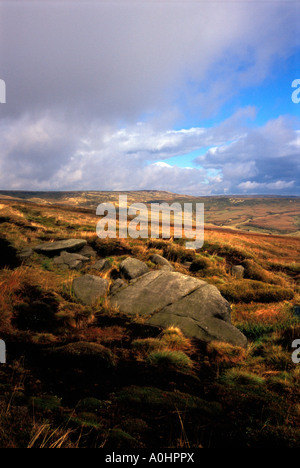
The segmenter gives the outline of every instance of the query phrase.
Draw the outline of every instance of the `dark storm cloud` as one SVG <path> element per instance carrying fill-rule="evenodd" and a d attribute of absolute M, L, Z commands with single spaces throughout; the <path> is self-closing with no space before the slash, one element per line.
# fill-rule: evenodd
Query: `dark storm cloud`
<path fill-rule="evenodd" d="M 206 168 L 212 168 L 220 170 L 224 177 L 222 181 L 228 184 L 227 190 L 238 189 L 255 193 L 267 193 L 271 191 L 282 189 L 288 189 L 294 193 L 299 193 L 299 184 L 298 175 L 300 171 L 300 131 L 295 129 L 299 127 L 299 119 L 282 116 L 276 119 L 271 120 L 264 126 L 241 133 L 240 137 L 229 144 L 211 148 L 206 154 L 196 159 L 197 163 Z"/>
<path fill-rule="evenodd" d="M 1 62 L 2 73 L 9 86 L 10 97 L 6 111 L 16 114 L 21 111 L 58 107 L 69 113 L 83 112 L 90 117 L 94 115 L 109 120 L 113 117 L 130 119 L 158 104 L 164 105 L 164 92 L 167 86 L 172 89 L 172 81 L 178 78 L 178 66 L 188 50 L 193 34 L 187 34 L 187 30 L 182 30 L 181 41 L 178 40 L 179 29 L 185 16 L 189 24 L 191 20 L 191 13 L 181 11 L 183 18 L 179 16 L 178 5 L 171 9 L 158 5 L 129 3 L 77 2 L 11 2 L 2 6 L 2 35 L 6 52 Z"/>
<path fill-rule="evenodd" d="M 67 113 L 84 111 L 87 117 L 95 115 L 103 118 L 134 119 L 146 111 L 161 111 L 175 99 L 179 90 L 184 91 L 204 107 L 215 107 L 238 87 L 263 79 L 275 54 L 287 54 L 294 43 L 297 24 L 295 17 L 296 8 L 256 2 L 255 8 L 248 2 L 228 3 L 224 6 L 214 2 L 199 3 L 183 2 L 133 2 L 45 1 L 41 2 L 21 1 L 3 1 L 1 5 L 1 25 L 4 54 L 1 58 L 0 68 L 9 90 L 9 96 L 6 113 L 17 113 L 36 109 L 61 108 Z M 186 82 L 187 78 L 190 82 L 201 83 L 199 91 L 188 88 Z"/>
<path fill-rule="evenodd" d="M 222 123 L 209 128 L 195 127 L 183 130 L 173 130 L 174 123 L 179 122 L 183 112 L 194 112 L 200 116 L 213 114 L 240 89 L 261 83 L 269 74 L 274 57 L 288 57 L 299 43 L 296 5 L 265 2 L 169 2 L 127 1 L 101 2 L 79 1 L 0 1 L 0 76 L 7 84 L 7 103 L 0 108 L 0 188 L 41 189 L 114 189 L 157 188 L 189 193 L 220 193 L 225 190 L 241 191 L 259 184 L 288 184 L 292 191 L 295 185 L 292 176 L 297 164 L 293 145 L 296 135 L 292 126 L 285 122 L 283 131 L 272 146 L 270 138 L 258 132 L 249 133 L 244 118 L 253 116 L 255 111 L 251 106 L 241 110 Z M 199 168 L 182 168 L 159 164 L 173 156 L 185 154 L 208 146 L 214 147 L 199 163 Z M 249 147 L 262 144 L 266 147 L 259 157 Z M 279 160 L 278 147 L 285 154 Z M 284 161 L 285 169 L 280 171 L 280 161 Z"/>

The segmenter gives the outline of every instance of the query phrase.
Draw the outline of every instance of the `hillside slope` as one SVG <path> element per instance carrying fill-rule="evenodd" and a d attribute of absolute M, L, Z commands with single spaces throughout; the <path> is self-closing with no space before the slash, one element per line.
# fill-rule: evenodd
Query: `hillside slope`
<path fill-rule="evenodd" d="M 224 227 L 246 231 L 263 233 L 287 235 L 300 235 L 300 197 L 252 196 L 230 196 L 196 197 L 171 193 L 172 192 L 146 190 L 146 191 L 113 192 L 97 191 L 51 192 L 0 191 L 0 199 L 33 202 L 43 205 L 62 205 L 71 210 L 75 208 L 85 208 L 94 214 L 99 203 L 109 202 L 117 205 L 120 195 L 127 196 L 128 204 L 137 203 L 144 203 L 148 206 L 152 203 L 160 203 L 165 202 L 171 204 L 176 202 L 181 204 L 188 203 L 204 203 L 204 209 L 206 226 Z"/>
<path fill-rule="evenodd" d="M 240 447 L 249 448 L 294 448 L 299 446 L 300 438 L 299 388 L 300 366 L 292 360 L 293 340 L 300 338 L 300 323 L 296 313 L 300 302 L 299 275 L 300 238 L 295 237 L 206 229 L 204 247 L 197 252 L 185 249 L 183 240 L 151 239 L 100 240 L 94 233 L 98 218 L 88 210 L 80 208 L 72 210 L 65 206 L 28 203 L 16 200 L 3 200 L 0 205 L 0 288 L 0 338 L 6 341 L 7 363 L 0 366 L 0 447 L 101 447 L 105 449 L 154 448 Z M 247 349 L 219 341 L 204 343 L 186 338 L 179 329 L 171 326 L 166 329 L 150 328 L 141 317 L 129 318 L 108 304 L 105 298 L 88 305 L 82 304 L 75 295 L 72 286 L 74 279 L 88 273 L 104 278 L 111 284 L 120 276 L 120 263 L 127 257 L 134 257 L 146 263 L 151 272 L 159 267 L 150 260 L 152 254 L 159 254 L 169 261 L 175 270 L 215 285 L 231 305 L 231 322 L 248 337 Z M 86 239 L 90 259 L 77 269 L 61 268 L 52 257 L 29 250 L 38 244 L 66 238 Z M 232 266 L 243 265 L 244 275 L 240 279 L 233 274 Z M 98 259 L 105 259 L 105 269 L 93 269 Z"/>

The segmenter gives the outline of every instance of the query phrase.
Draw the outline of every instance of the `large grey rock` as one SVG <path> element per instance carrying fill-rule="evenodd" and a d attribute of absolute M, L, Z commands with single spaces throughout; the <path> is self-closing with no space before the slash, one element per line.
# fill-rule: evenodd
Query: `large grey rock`
<path fill-rule="evenodd" d="M 53 255 L 58 254 L 62 251 L 64 250 L 69 252 L 73 252 L 78 250 L 88 243 L 86 242 L 88 241 L 81 239 L 68 239 L 64 240 L 58 241 L 53 242 L 45 243 L 39 245 L 33 248 L 35 252 L 44 254 Z"/>
<path fill-rule="evenodd" d="M 162 256 L 158 254 L 154 254 L 149 257 L 151 262 L 159 266 L 160 266 L 160 268 L 165 270 L 174 271 L 174 268 L 169 261 Z"/>
<path fill-rule="evenodd" d="M 73 291 L 76 297 L 84 304 L 89 305 L 96 301 L 102 297 L 104 297 L 108 289 L 108 281 L 104 278 L 96 276 L 90 275 L 84 275 L 73 280 Z"/>
<path fill-rule="evenodd" d="M 110 303 L 122 312 L 131 316 L 141 315 L 148 324 L 162 328 L 173 325 L 179 327 L 186 336 L 207 342 L 213 340 L 225 341 L 238 346 L 245 346 L 247 342 L 246 337 L 236 328 L 231 323 L 231 316 L 230 305 L 221 295 L 216 287 L 198 279 L 180 273 L 161 270 L 156 270 L 148 273 L 130 282 L 128 286 L 117 290 L 109 296 Z"/>
<path fill-rule="evenodd" d="M 207 284 L 206 283 L 189 276 L 178 273 L 168 272 L 161 270 L 154 270 L 130 282 L 128 286 L 111 298 L 112 305 L 118 305 L 123 312 L 130 315 L 142 315 L 147 316 L 157 311 L 162 309 L 169 304 L 176 302 L 181 298 L 199 287 L 199 283 Z"/>
<path fill-rule="evenodd" d="M 127 279 L 134 279 L 145 274 L 145 273 L 149 272 L 149 269 L 147 265 L 143 262 L 135 258 L 129 257 L 128 257 L 120 263 L 119 270 L 120 268 L 120 273 Z"/>
<path fill-rule="evenodd" d="M 65 251 L 61 251 L 60 256 L 55 257 L 53 261 L 53 263 L 60 266 L 64 268 L 76 269 L 80 269 L 83 265 L 85 261 L 86 263 L 89 259 L 89 258 L 79 254 L 75 253 L 70 253 Z"/>

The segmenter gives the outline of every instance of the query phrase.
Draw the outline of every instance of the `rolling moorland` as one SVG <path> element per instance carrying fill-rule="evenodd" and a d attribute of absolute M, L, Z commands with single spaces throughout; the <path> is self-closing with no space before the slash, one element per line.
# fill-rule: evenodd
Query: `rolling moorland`
<path fill-rule="evenodd" d="M 299 305 L 300 301 L 299 273 L 300 269 L 299 198 L 245 197 L 213 197 L 192 199 L 205 203 L 205 239 L 203 247 L 196 251 L 186 250 L 182 239 L 99 239 L 95 233 L 96 222 L 95 209 L 100 202 L 116 200 L 118 194 L 110 192 L 58 192 L 0 192 L 0 337 L 6 342 L 7 354 L 6 364 L 0 364 L 0 448 L 102 448 L 107 449 L 152 448 L 212 448 L 217 447 L 266 448 L 297 448 L 300 441 L 300 406 L 299 401 L 300 365 L 292 361 L 292 342 L 300 337 Z M 165 258 L 177 272 L 202 280 L 216 287 L 230 304 L 232 324 L 248 338 L 247 348 L 220 341 L 201 342 L 187 337 L 175 325 L 163 329 L 149 326 L 141 316 L 129 317 L 110 305 L 104 296 L 90 304 L 83 304 L 73 292 L 73 280 L 89 273 L 106 279 L 111 286 L 120 275 L 120 263 L 129 256 L 145 262 L 151 272 L 160 268 L 150 260 L 152 254 L 158 254 Z M 86 240 L 90 259 L 76 268 L 64 268 L 51 256 L 30 250 L 41 243 L 73 238 Z M 175 201 L 188 202 L 193 198 L 162 192 L 127 192 L 129 202 Z M 243 265 L 243 277 L 232 274 L 234 265 Z M 105 268 L 96 270 L 95 265 L 101 259 L 105 259 Z"/>
<path fill-rule="evenodd" d="M 85 209 L 93 215 L 98 204 L 105 202 L 118 204 L 119 194 L 127 195 L 129 204 L 142 202 L 149 206 L 150 203 L 160 203 L 165 202 L 170 204 L 177 202 L 181 204 L 191 202 L 204 204 L 205 222 L 205 227 L 220 227 L 254 232 L 285 235 L 300 235 L 300 197 L 294 197 L 248 196 L 250 197 L 234 196 L 197 197 L 175 194 L 170 192 L 145 190 L 147 191 L 117 192 L 94 191 L 86 192 L 52 192 L 0 191 L 0 199 L 33 202 L 44 206 L 55 205 L 64 206 L 72 210 L 76 207 Z"/>

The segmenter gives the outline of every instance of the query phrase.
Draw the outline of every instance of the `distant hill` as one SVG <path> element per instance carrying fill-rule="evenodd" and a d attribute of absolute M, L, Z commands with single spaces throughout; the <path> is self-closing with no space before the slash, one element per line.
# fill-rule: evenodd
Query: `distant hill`
<path fill-rule="evenodd" d="M 256 195 L 252 196 L 224 195 L 200 197 L 174 193 L 165 191 L 147 190 L 133 191 L 11 191 L 1 190 L 0 199 L 29 202 L 41 205 L 56 205 L 86 210 L 94 213 L 98 204 L 105 202 L 118 203 L 119 195 L 127 195 L 128 205 L 137 202 L 149 204 L 166 202 L 170 204 L 176 202 L 181 203 L 204 203 L 205 221 L 205 226 L 232 229 L 262 233 L 300 236 L 300 197 L 295 197 Z"/>

